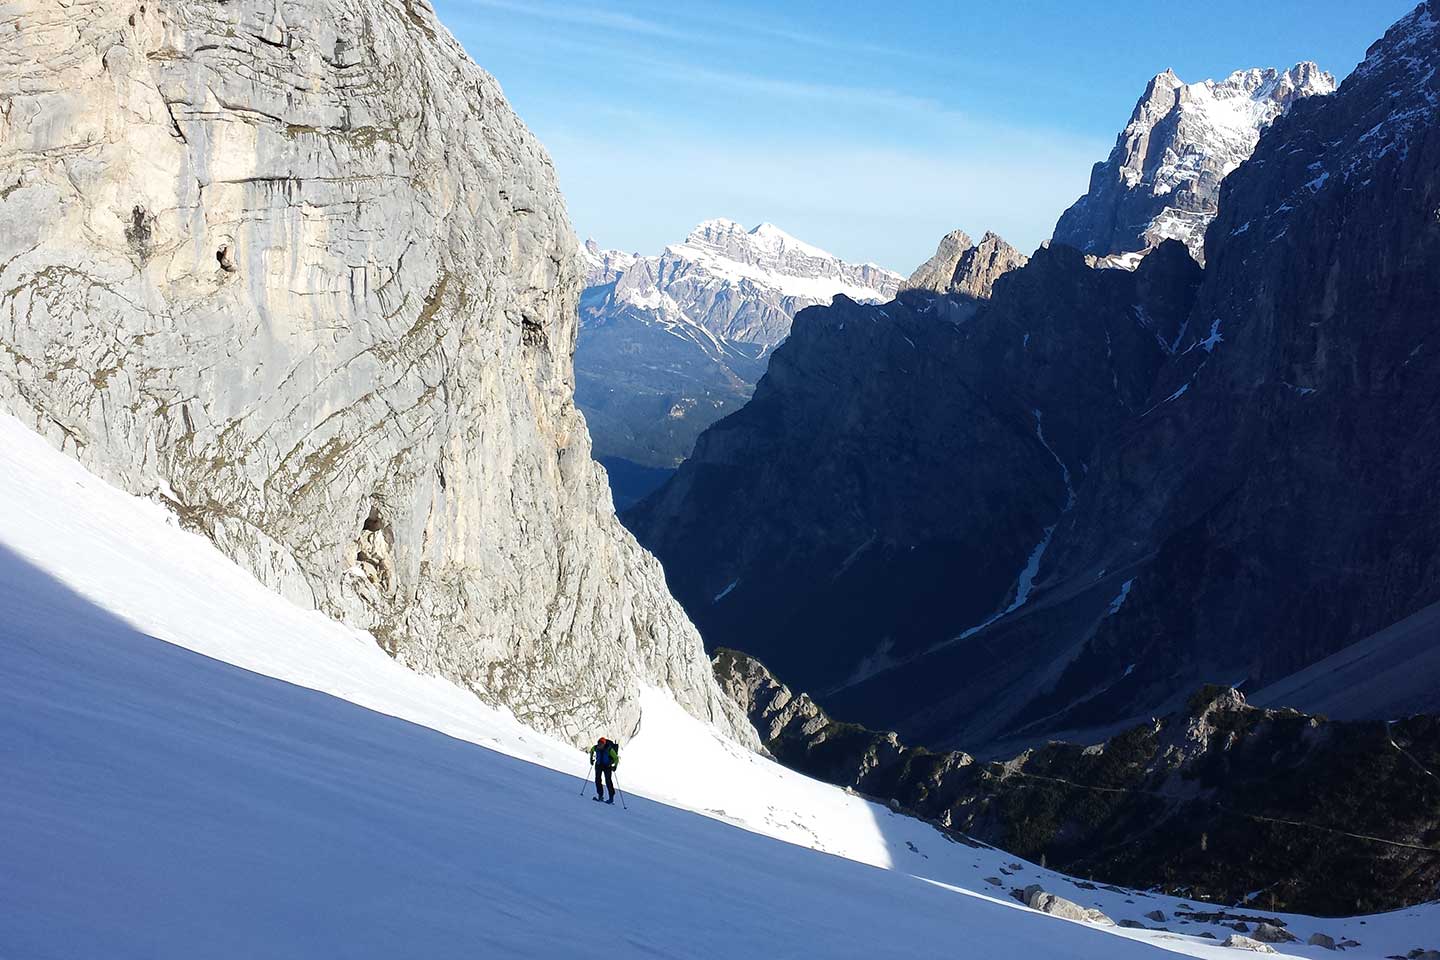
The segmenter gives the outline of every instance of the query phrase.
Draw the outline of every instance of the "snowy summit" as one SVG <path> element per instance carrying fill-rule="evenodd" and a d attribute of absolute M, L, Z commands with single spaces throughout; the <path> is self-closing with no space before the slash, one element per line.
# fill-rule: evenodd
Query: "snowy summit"
<path fill-rule="evenodd" d="M 749 229 L 734 220 L 716 218 L 700 222 L 681 243 L 668 245 L 660 256 L 648 257 L 605 250 L 592 240 L 586 243 L 583 254 L 588 270 L 587 287 L 615 282 L 614 307 L 633 306 L 655 311 L 660 318 L 699 325 L 716 338 L 771 349 L 786 337 L 792 315 L 806 306 L 828 302 L 839 294 L 864 303 L 891 299 L 905 278 L 873 263 L 851 264 L 766 222 Z M 589 323 L 602 323 L 603 317 L 591 317 Z"/>
<path fill-rule="evenodd" d="M 829 304 L 839 294 L 861 303 L 892 300 L 905 278 L 873 263 L 852 264 L 767 222 L 748 229 L 734 220 L 718 218 L 700 222 L 681 243 L 671 244 L 657 257 L 603 249 L 592 239 L 581 250 L 588 283 L 581 302 L 581 328 L 576 352 L 577 402 L 585 413 L 601 460 L 616 457 L 650 468 L 669 468 L 688 456 L 700 431 L 745 403 L 766 366 L 771 351 L 788 336 L 794 315 L 806 307 Z"/>
<path fill-rule="evenodd" d="M 1184 82 L 1169 68 L 1152 79 L 1107 160 L 1093 167 L 1089 192 L 1066 211 L 1057 224 L 1053 239 L 1127 267 L 1165 239 L 1179 239 L 1203 264 L 1205 229 L 1217 213 L 1220 182 L 1253 153 L 1261 133 L 1296 100 L 1335 91 L 1335 77 L 1308 61 L 1283 71 L 1272 68 L 1239 70 L 1220 81 Z"/>

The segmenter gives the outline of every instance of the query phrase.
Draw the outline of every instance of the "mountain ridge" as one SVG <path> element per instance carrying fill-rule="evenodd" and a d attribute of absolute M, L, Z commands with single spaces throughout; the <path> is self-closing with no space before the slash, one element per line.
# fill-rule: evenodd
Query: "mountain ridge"
<path fill-rule="evenodd" d="M 744 403 L 763 373 L 771 351 L 788 335 L 794 314 L 808 305 L 830 302 L 837 294 L 868 301 L 887 301 L 899 288 L 904 278 L 873 264 L 851 264 L 766 222 L 749 229 L 730 219 L 712 218 L 694 226 L 685 239 L 650 257 L 602 249 L 593 239 L 581 248 L 588 275 L 580 306 L 581 320 L 576 356 L 577 400 L 592 428 L 598 458 L 622 458 L 642 468 L 671 468 L 688 456 L 700 431 Z"/>

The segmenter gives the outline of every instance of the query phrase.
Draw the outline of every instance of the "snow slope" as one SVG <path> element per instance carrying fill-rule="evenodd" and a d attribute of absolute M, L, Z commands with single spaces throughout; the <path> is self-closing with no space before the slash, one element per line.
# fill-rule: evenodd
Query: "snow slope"
<path fill-rule="evenodd" d="M 1033 882 L 1121 918 L 1178 906 L 1168 898 L 1081 888 L 993 850 L 953 842 L 926 826 L 785 770 L 720 739 L 657 691 L 646 692 L 641 735 L 625 747 L 621 786 L 633 786 L 628 810 L 582 799 L 584 760 L 573 748 L 534 733 L 447 682 L 410 673 L 385 656 L 370 638 L 272 595 L 158 506 L 109 488 L 9 417 L 0 417 L 0 747 L 0 958 L 516 956 L 774 957 L 987 956 L 1129 958 L 1171 951 L 1210 958 L 1236 954 L 1189 936 L 1076 924 L 1023 909 L 982 878 L 1009 870 L 1008 886 Z M 1427 906 L 1365 921 L 1289 921 L 1302 938 L 1317 929 L 1362 941 L 1351 955 L 1404 954 L 1440 930 L 1440 913 Z M 1297 955 L 1326 956 L 1318 947 L 1291 947 Z"/>

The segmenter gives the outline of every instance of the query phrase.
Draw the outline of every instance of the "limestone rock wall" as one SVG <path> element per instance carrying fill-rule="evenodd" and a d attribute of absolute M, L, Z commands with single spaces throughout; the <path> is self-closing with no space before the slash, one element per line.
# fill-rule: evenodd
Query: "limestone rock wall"
<path fill-rule="evenodd" d="M 97 473 L 137 493 L 156 496 L 276 591 L 368 630 L 405 664 L 459 681 L 539 727 L 582 741 L 600 728 L 625 737 L 636 725 L 640 682 L 668 686 L 688 709 L 749 741 L 754 734 L 716 689 L 697 634 L 667 592 L 661 569 L 617 523 L 573 395 L 572 359 L 582 267 L 548 156 L 510 109 L 494 79 L 474 65 L 422 0 L 3 0 L 0 4 L 0 409 L 16 414 Z"/>

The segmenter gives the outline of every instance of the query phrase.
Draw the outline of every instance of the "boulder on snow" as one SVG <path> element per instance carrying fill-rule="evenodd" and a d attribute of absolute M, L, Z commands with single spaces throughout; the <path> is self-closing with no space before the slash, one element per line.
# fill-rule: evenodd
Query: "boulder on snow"
<path fill-rule="evenodd" d="M 1168 918 L 1164 911 L 1157 909 L 1145 914 L 1146 918 L 1162 923 L 1166 922 Z"/>
<path fill-rule="evenodd" d="M 1039 884 L 1033 884 L 1022 890 L 1022 901 L 1031 909 L 1072 920 L 1113 925 L 1114 921 L 1102 912 L 1092 908 L 1086 908 L 1069 900 L 1047 892 Z"/>
<path fill-rule="evenodd" d="M 1317 932 L 1312 934 L 1307 941 L 1308 945 L 1314 945 L 1321 946 L 1326 949 L 1333 950 L 1337 949 L 1336 943 L 1333 938 L 1325 934 Z"/>
<path fill-rule="evenodd" d="M 1269 943 L 1280 943 L 1297 942 L 1298 938 L 1282 927 L 1269 923 L 1261 922 L 1256 925 L 1253 934 L 1254 939 Z"/>
<path fill-rule="evenodd" d="M 1222 945 L 1226 947 L 1260 953 L 1275 953 L 1274 948 L 1267 944 L 1249 937 L 1233 933 Z"/>

